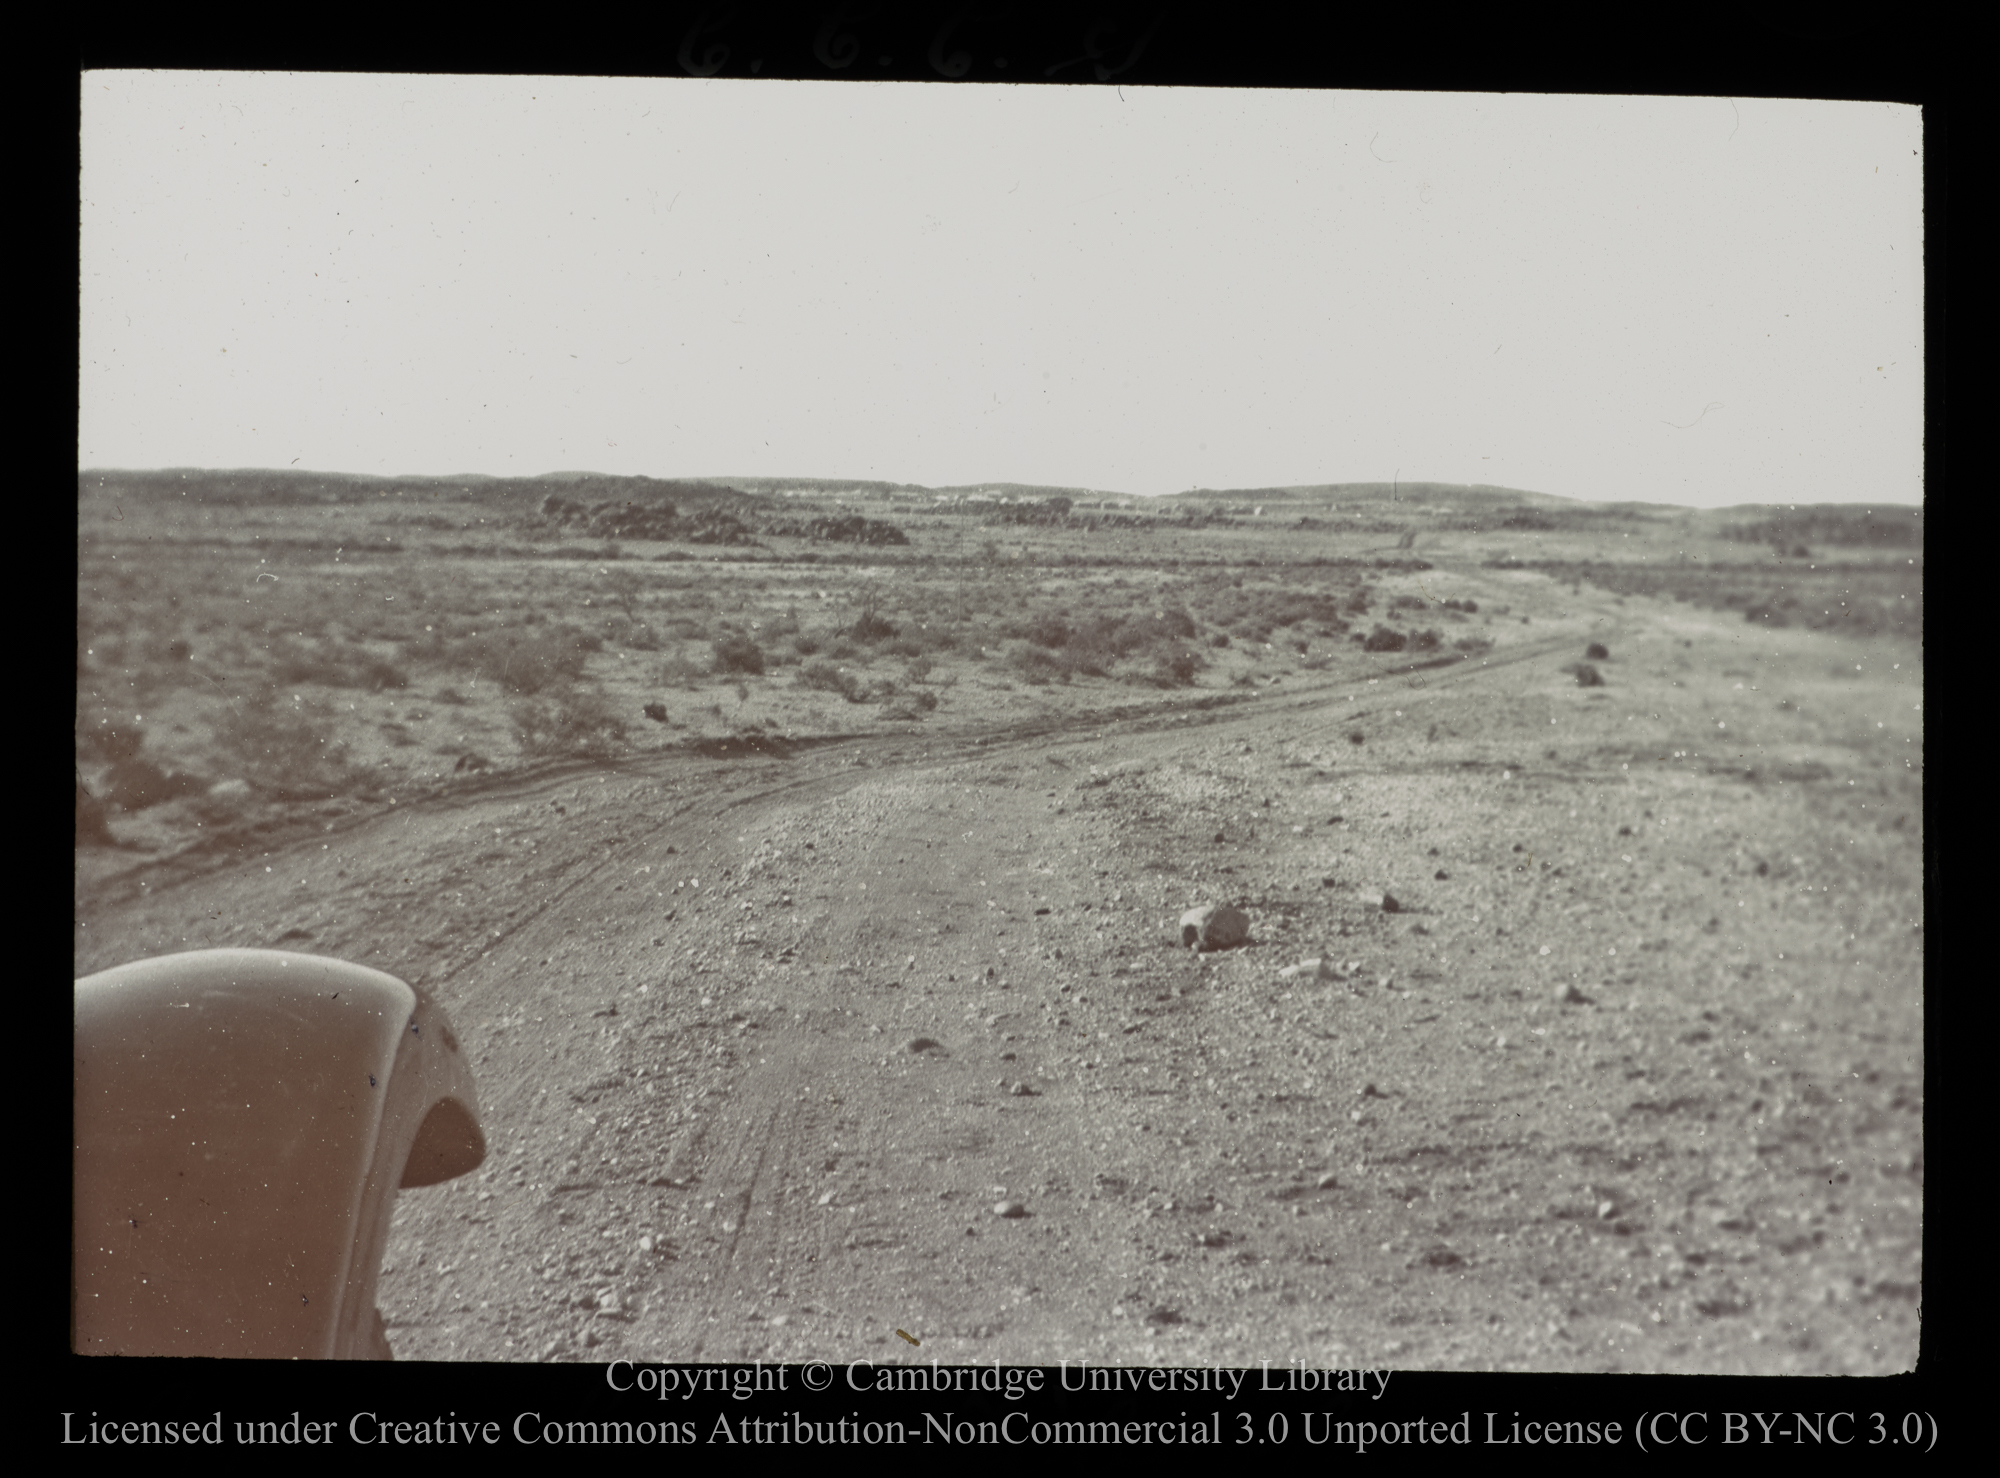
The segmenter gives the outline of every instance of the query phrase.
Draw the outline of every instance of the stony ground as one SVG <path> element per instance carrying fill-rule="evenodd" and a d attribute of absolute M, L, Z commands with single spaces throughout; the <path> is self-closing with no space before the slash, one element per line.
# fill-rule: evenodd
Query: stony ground
<path fill-rule="evenodd" d="M 1885 1373 L 1917 1358 L 1923 1231 L 1922 673 L 1919 647 L 1749 626 L 1724 614 L 1557 589 L 1538 576 L 1481 571 L 1482 589 L 1537 619 L 1483 660 L 1412 672 L 1364 657 L 1225 706 L 833 744 L 782 758 L 661 759 L 482 781 L 205 872 L 179 863 L 79 881 L 76 970 L 218 943 L 305 949 L 376 964 L 434 991 L 473 1052 L 491 1152 L 477 1174 L 402 1197 L 380 1296 L 399 1357 L 427 1359 L 909 1359 L 1343 1365 L 1423 1368 Z M 1177 915 L 1200 902 L 1237 903 L 1253 920 L 1247 947 L 1207 956 L 1177 947 Z M 1602 687 L 1580 688 L 1567 670 L 1591 639 L 1609 645 Z"/>

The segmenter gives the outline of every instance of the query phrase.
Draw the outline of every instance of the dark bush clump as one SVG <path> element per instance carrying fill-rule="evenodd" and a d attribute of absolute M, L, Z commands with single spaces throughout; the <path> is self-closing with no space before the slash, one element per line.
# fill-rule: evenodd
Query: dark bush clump
<path fill-rule="evenodd" d="M 1427 629 L 1413 634 L 1410 638 L 1410 646 L 1412 650 L 1428 652 L 1437 650 L 1441 641 L 1440 634 L 1434 629 Z"/>
<path fill-rule="evenodd" d="M 850 629 L 849 633 L 855 640 L 873 642 L 898 636 L 898 628 L 872 610 L 865 610 Z"/>
<path fill-rule="evenodd" d="M 607 759 L 614 756 L 626 735 L 626 726 L 601 693 L 587 688 L 569 688 L 550 695 L 531 698 L 516 704 L 511 715 L 517 739 L 523 752 L 531 757 Z"/>
<path fill-rule="evenodd" d="M 142 810 L 180 796 L 199 793 L 206 788 L 202 782 L 188 775 L 166 772 L 149 760 L 135 756 L 118 762 L 111 767 L 104 781 L 106 800 L 127 812 Z"/>
<path fill-rule="evenodd" d="M 1072 634 L 1066 622 L 1054 615 L 1044 615 L 1036 620 L 1027 630 L 1027 639 L 1040 646 L 1051 649 L 1061 648 L 1069 642 Z"/>
<path fill-rule="evenodd" d="M 837 667 L 831 662 L 821 660 L 806 663 L 800 670 L 799 681 L 804 687 L 838 693 L 850 703 L 865 702 L 865 688 L 855 675 Z"/>
<path fill-rule="evenodd" d="M 731 672 L 760 675 L 765 671 L 765 655 L 757 643 L 746 636 L 734 635 L 716 639 L 712 644 L 714 667 L 715 672 Z"/>
<path fill-rule="evenodd" d="M 79 776 L 76 780 L 76 802 L 75 841 L 77 846 L 94 845 L 112 846 L 117 844 L 110 830 L 105 806 L 92 795 Z"/>
<path fill-rule="evenodd" d="M 1363 642 L 1363 650 L 1371 652 L 1391 652 L 1404 650 L 1407 645 L 1407 637 L 1403 634 L 1379 623 Z"/>
<path fill-rule="evenodd" d="M 1572 668 L 1578 687 L 1596 687 L 1604 685 L 1604 680 L 1596 667 L 1588 663 L 1579 663 Z"/>
<path fill-rule="evenodd" d="M 1190 686 L 1202 664 L 1200 656 L 1192 650 L 1182 650 L 1162 657 L 1156 669 L 1156 680 L 1167 686 Z"/>
<path fill-rule="evenodd" d="M 327 705 L 296 700 L 284 702 L 273 692 L 238 703 L 215 731 L 219 750 L 227 757 L 237 775 L 273 799 L 284 801 L 311 800 L 374 789 L 373 777 L 349 762 L 345 744 L 332 738 L 339 720 Z"/>
<path fill-rule="evenodd" d="M 1603 644 L 1592 642 L 1586 649 L 1585 658 L 1593 660 L 1608 660 L 1608 650 Z"/>
<path fill-rule="evenodd" d="M 1013 653 L 1012 664 L 1024 681 L 1034 685 L 1044 685 L 1053 680 L 1070 681 L 1071 671 L 1069 666 L 1040 647 L 1028 645 Z"/>

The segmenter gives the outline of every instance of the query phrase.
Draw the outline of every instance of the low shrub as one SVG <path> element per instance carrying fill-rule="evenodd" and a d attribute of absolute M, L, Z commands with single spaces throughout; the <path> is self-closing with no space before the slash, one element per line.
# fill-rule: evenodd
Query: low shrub
<path fill-rule="evenodd" d="M 865 687 L 854 674 L 825 660 L 807 662 L 801 667 L 798 677 L 799 684 L 806 688 L 837 693 L 850 703 L 865 702 Z"/>
<path fill-rule="evenodd" d="M 1011 653 L 1010 663 L 1024 681 L 1036 686 L 1045 685 L 1052 681 L 1068 682 L 1071 677 L 1071 670 L 1068 664 L 1042 647 L 1026 644 Z"/>
<path fill-rule="evenodd" d="M 697 687 L 702 679 L 710 675 L 710 669 L 682 653 L 676 653 L 662 660 L 660 668 L 660 679 L 665 685 L 692 689 Z"/>
<path fill-rule="evenodd" d="M 626 735 L 626 725 L 603 694 L 594 688 L 572 687 L 517 702 L 510 712 L 516 738 L 523 753 L 534 758 L 570 758 L 607 759 L 619 752 Z"/>
<path fill-rule="evenodd" d="M 1608 660 L 1608 649 L 1602 644 L 1593 642 L 1588 645 L 1585 654 L 1586 659 L 1595 660 Z"/>
<path fill-rule="evenodd" d="M 1436 651 L 1441 643 L 1440 634 L 1433 628 L 1411 634 L 1410 645 L 1411 650 L 1426 652 Z"/>
<path fill-rule="evenodd" d="M 1070 625 L 1059 617 L 1051 614 L 1041 616 L 1030 624 L 1024 634 L 1028 640 L 1044 648 L 1057 649 L 1067 645 L 1072 635 Z"/>
<path fill-rule="evenodd" d="M 900 629 L 871 609 L 866 609 L 849 630 L 849 635 L 858 641 L 871 642 L 885 640 L 897 636 Z"/>
<path fill-rule="evenodd" d="M 1375 629 L 1363 640 L 1363 650 L 1371 652 L 1394 652 L 1404 650 L 1408 643 L 1407 637 L 1402 633 L 1377 623 Z"/>
<path fill-rule="evenodd" d="M 1570 669 L 1574 674 L 1577 685 L 1581 687 L 1598 687 L 1604 685 L 1604 680 L 1596 667 L 1588 663 L 1579 663 Z"/>
<path fill-rule="evenodd" d="M 274 644 L 274 676 L 282 685 L 295 686 L 308 683 L 374 692 L 408 687 L 409 677 L 401 668 L 357 646 L 342 649 L 327 642 L 311 646 L 292 639 Z"/>
<path fill-rule="evenodd" d="M 216 744 L 234 772 L 230 778 L 241 778 L 272 798 L 284 801 L 312 800 L 372 790 L 373 778 L 350 762 L 346 745 L 335 737 L 339 722 L 328 705 L 282 698 L 273 690 L 258 697 L 241 699 L 228 711 L 216 730 Z"/>
<path fill-rule="evenodd" d="M 732 635 L 715 640 L 712 644 L 714 671 L 761 675 L 765 669 L 765 656 L 760 646 L 748 636 Z"/>
<path fill-rule="evenodd" d="M 207 788 L 202 781 L 186 774 L 166 772 L 149 760 L 135 756 L 114 763 L 106 775 L 102 786 L 105 798 L 110 804 L 128 812 L 139 811 L 185 795 L 198 794 Z"/>
<path fill-rule="evenodd" d="M 1161 657 L 1156 664 L 1155 672 L 1156 680 L 1164 686 L 1188 686 L 1193 684 L 1196 676 L 1203 664 L 1202 658 L 1193 649 L 1184 649 Z"/>
<path fill-rule="evenodd" d="M 449 665 L 467 667 L 512 695 L 529 696 L 576 681 L 585 670 L 589 653 L 602 648 L 602 637 L 559 623 L 537 631 L 517 629 L 471 634 L 447 645 L 443 658 Z"/>

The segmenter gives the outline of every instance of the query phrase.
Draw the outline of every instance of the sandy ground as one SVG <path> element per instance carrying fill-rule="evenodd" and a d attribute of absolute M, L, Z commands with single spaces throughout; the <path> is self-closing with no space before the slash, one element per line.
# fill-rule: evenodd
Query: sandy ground
<path fill-rule="evenodd" d="M 401 1197 L 379 1298 L 401 1359 L 974 1360 L 1484 1369 L 1887 1373 L 1916 1360 L 1923 1234 L 1922 668 L 1916 646 L 1753 628 L 1725 613 L 1563 592 L 1562 611 L 1480 660 L 1416 672 L 1362 658 L 1223 708 L 840 742 L 782 758 L 664 758 L 482 780 L 206 871 L 175 863 L 79 882 L 76 970 L 223 943 L 300 949 L 375 964 L 432 990 L 457 1023 L 478 1072 L 490 1156 L 473 1176 Z M 1178 947 L 1178 914 L 1207 901 L 1239 904 L 1253 920 L 1247 947 L 1203 956 Z M 1590 639 L 1610 646 L 1603 688 L 1579 688 L 1565 670 Z M 1519 611 L 1555 601 L 1544 580 L 1486 573 Z"/>

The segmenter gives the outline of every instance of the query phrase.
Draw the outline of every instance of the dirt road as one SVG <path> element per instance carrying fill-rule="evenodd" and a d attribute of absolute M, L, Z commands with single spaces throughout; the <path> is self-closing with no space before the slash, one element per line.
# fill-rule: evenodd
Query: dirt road
<path fill-rule="evenodd" d="M 1272 1362 L 1440 1368 L 1889 1371 L 1915 1360 L 1922 1228 L 1921 676 L 1913 661 L 1842 687 L 1827 672 L 1877 656 L 1807 633 L 1759 633 L 1756 654 L 1721 616 L 1582 603 L 1573 625 L 1453 667 L 1388 675 L 1357 657 L 1341 677 L 1201 711 L 1160 708 L 1092 728 L 850 742 L 779 757 L 681 758 L 483 783 L 203 875 L 138 874 L 79 906 L 77 969 L 217 943 L 297 948 L 371 963 L 432 989 L 458 1024 L 477 1071 L 491 1153 L 475 1176 L 402 1196 L 380 1296 L 400 1358 Z M 1207 900 L 1248 909 L 1252 945 L 1210 957 L 1177 948 L 1174 919 Z M 1562 671 L 1586 630 L 1612 647 L 1605 690 L 1582 690 Z"/>

